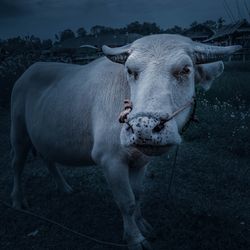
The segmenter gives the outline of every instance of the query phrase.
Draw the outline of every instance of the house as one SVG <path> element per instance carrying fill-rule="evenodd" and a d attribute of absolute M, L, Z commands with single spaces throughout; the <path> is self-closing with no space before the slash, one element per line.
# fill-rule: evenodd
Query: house
<path fill-rule="evenodd" d="M 214 43 L 220 45 L 228 45 L 239 44 L 243 46 L 244 47 L 250 47 L 249 45 L 250 37 L 250 23 L 247 22 L 247 20 L 243 20 L 227 25 L 224 26 L 220 29 L 212 36 L 204 41 L 205 42 L 209 42 Z"/>
<path fill-rule="evenodd" d="M 80 63 L 84 63 L 89 62 L 98 57 L 101 56 L 101 49 L 102 45 L 107 45 L 111 47 L 117 47 L 125 45 L 134 41 L 142 37 L 142 35 L 134 33 L 129 34 L 119 34 L 115 35 L 111 34 L 103 35 L 91 35 L 83 37 L 79 37 L 66 40 L 58 44 L 54 49 L 54 53 L 61 53 L 65 54 L 66 53 L 70 53 L 73 57 L 73 62 Z M 92 49 L 87 47 L 81 48 L 82 45 L 89 45 L 94 46 L 100 50 L 96 51 Z"/>
<path fill-rule="evenodd" d="M 94 46 L 98 48 L 101 48 L 104 44 L 109 46 L 112 47 L 116 47 L 125 45 L 134 41 L 143 36 L 138 34 L 133 33 L 131 34 L 119 34 L 115 35 L 111 34 L 101 35 L 91 35 L 83 37 L 74 38 L 63 41 L 58 47 L 70 49 L 74 48 L 77 49 L 82 45 L 85 44 Z"/>
<path fill-rule="evenodd" d="M 208 26 L 201 24 L 197 24 L 196 26 L 192 27 L 191 28 L 184 31 L 183 34 L 184 35 L 190 38 L 195 41 L 202 42 L 205 40 L 206 40 L 215 34 L 215 31 L 208 27 Z"/>
<path fill-rule="evenodd" d="M 249 61 L 250 59 L 250 23 L 246 20 L 244 19 L 231 24 L 227 25 L 224 26 L 220 29 L 212 36 L 204 41 L 206 43 L 211 43 L 217 45 L 225 46 L 234 45 L 241 45 L 243 46 L 243 50 L 239 52 L 235 55 L 229 58 L 231 59 L 228 60 L 238 60 Z"/>

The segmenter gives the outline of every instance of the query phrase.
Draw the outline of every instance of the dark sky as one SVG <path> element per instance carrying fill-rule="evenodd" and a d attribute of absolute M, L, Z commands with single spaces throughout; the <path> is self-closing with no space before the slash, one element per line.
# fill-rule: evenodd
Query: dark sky
<path fill-rule="evenodd" d="M 0 0 L 0 38 L 6 38 L 21 35 L 29 35 L 33 34 L 42 38 L 50 38 L 54 39 L 54 34 L 67 28 L 75 30 L 80 27 L 84 27 L 88 30 L 91 27 L 97 24 L 115 27 L 121 27 L 133 21 L 143 21 L 156 22 L 162 29 L 176 25 L 187 27 L 194 21 L 204 21 L 208 19 L 212 19 L 217 20 L 220 16 L 224 17 L 227 22 L 231 22 L 223 4 L 224 0 Z M 235 18 L 243 17 L 247 18 L 247 13 L 244 2 L 247 2 L 250 8 L 249 0 L 226 0 L 231 9 Z M 237 9 L 237 1 L 240 5 Z"/>

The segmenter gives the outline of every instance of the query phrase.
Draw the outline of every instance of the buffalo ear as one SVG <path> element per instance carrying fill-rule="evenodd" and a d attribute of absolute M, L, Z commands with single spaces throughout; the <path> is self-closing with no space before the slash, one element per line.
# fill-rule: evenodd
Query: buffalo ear
<path fill-rule="evenodd" d="M 106 55 L 106 57 L 110 60 L 115 63 L 124 64 L 125 64 L 126 61 L 129 56 L 130 55 L 126 52 L 116 55 Z"/>
<path fill-rule="evenodd" d="M 195 82 L 196 84 L 201 86 L 205 91 L 209 90 L 214 80 L 221 75 L 224 69 L 224 65 L 222 61 L 218 61 L 218 62 L 209 63 L 205 64 L 199 64 L 195 66 Z"/>
<path fill-rule="evenodd" d="M 124 46 L 115 48 L 111 48 L 105 45 L 102 46 L 102 50 L 104 54 L 107 58 L 113 62 L 121 64 L 125 64 L 125 63 L 131 52 L 130 50 L 131 44 L 129 44 Z"/>

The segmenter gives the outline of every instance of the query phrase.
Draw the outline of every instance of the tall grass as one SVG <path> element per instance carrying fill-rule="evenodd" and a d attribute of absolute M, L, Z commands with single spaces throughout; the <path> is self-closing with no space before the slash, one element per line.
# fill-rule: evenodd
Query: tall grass
<path fill-rule="evenodd" d="M 250 106 L 250 64 L 241 65 L 231 64 L 230 65 L 226 64 L 225 67 L 225 72 L 214 82 L 212 88 L 203 96 L 207 99 L 214 103 L 218 99 L 222 102 L 228 102 L 236 106 L 243 106 L 241 105 Z"/>
<path fill-rule="evenodd" d="M 206 141 L 211 143 L 207 143 L 207 147 L 212 149 L 218 150 L 218 146 L 214 147 L 218 140 L 225 150 L 239 157 L 248 157 L 250 150 L 250 71 L 228 70 L 228 67 L 222 75 L 222 76 L 216 80 L 211 88 L 208 92 L 198 92 L 198 103 L 197 114 L 201 121 L 201 123 L 197 125 L 191 126 L 191 131 L 186 135 L 186 139 L 190 141 Z"/>

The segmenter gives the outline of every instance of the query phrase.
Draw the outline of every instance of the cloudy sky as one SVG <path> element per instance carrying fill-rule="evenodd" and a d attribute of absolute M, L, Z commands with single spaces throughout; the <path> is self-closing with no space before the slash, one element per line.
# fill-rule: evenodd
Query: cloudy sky
<path fill-rule="evenodd" d="M 6 38 L 21 35 L 21 36 L 33 34 L 42 38 L 54 38 L 54 34 L 67 28 L 75 30 L 80 27 L 84 27 L 88 30 L 96 24 L 115 27 L 120 27 L 137 20 L 141 22 L 143 21 L 156 22 L 163 29 L 177 25 L 187 27 L 194 21 L 204 21 L 208 19 L 212 19 L 216 20 L 220 17 L 224 17 L 227 22 L 230 22 L 230 18 L 225 8 L 225 0 L 4 0 L 0 0 L 0 38 Z M 233 13 L 235 19 L 242 18 L 249 18 L 245 4 L 247 3 L 250 9 L 250 4 L 248 0 L 226 0 L 227 3 Z"/>

